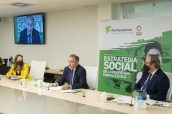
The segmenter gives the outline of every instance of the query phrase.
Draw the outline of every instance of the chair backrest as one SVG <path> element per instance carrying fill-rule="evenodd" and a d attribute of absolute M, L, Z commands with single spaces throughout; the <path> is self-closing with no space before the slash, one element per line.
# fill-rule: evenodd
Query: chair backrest
<path fill-rule="evenodd" d="M 85 70 L 86 68 L 87 78 L 87 82 L 90 89 L 96 89 L 97 88 L 97 84 L 98 72 L 98 68 L 96 67 L 92 67 L 84 66 Z"/>
<path fill-rule="evenodd" d="M 0 74 L 2 75 L 6 75 L 6 74 L 9 70 L 11 68 L 7 66 L 2 64 L 1 66 L 0 64 Z"/>
<path fill-rule="evenodd" d="M 38 61 L 32 60 L 31 63 L 30 74 L 33 80 L 34 79 L 43 79 L 46 65 L 46 62 L 44 61 Z"/>
<path fill-rule="evenodd" d="M 168 72 L 165 72 L 165 73 L 168 77 L 170 82 L 170 86 L 166 96 L 166 100 L 169 101 L 171 100 L 172 90 L 172 73 Z"/>

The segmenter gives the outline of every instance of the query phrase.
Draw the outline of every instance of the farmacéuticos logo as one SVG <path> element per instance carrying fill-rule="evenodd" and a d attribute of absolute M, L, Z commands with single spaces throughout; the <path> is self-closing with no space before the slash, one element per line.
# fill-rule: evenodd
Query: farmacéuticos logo
<path fill-rule="evenodd" d="M 112 31 L 112 26 L 107 26 L 106 25 L 105 30 L 107 34 Z"/>
<path fill-rule="evenodd" d="M 133 33 L 133 29 L 131 28 L 112 28 L 112 26 L 107 26 L 106 25 L 105 30 L 108 35 L 109 33 L 116 34 L 132 34 Z"/>

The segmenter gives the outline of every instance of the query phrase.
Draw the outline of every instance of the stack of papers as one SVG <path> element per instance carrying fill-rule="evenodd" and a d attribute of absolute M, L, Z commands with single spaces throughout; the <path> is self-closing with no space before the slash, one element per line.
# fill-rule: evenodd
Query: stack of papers
<path fill-rule="evenodd" d="M 58 86 L 56 87 L 50 87 L 49 90 L 57 91 L 61 91 L 62 90 L 62 86 Z"/>
<path fill-rule="evenodd" d="M 65 93 L 74 93 L 78 91 L 70 89 L 66 90 L 62 90 L 62 86 L 58 86 L 56 87 L 50 87 L 49 90 L 55 91 L 59 91 Z"/>
<path fill-rule="evenodd" d="M 151 105 L 151 106 L 156 104 L 158 102 L 156 101 L 151 99 L 147 99 L 149 100 L 146 100 L 146 104 Z"/>
<path fill-rule="evenodd" d="M 18 78 L 16 77 L 11 77 L 11 80 L 18 80 Z"/>
<path fill-rule="evenodd" d="M 132 97 L 127 96 L 123 96 L 113 100 L 112 101 L 119 103 L 127 104 L 131 104 Z"/>
<path fill-rule="evenodd" d="M 76 93 L 78 91 L 70 89 L 69 89 L 67 90 L 62 90 L 59 92 L 68 93 Z"/>
<path fill-rule="evenodd" d="M 150 106 L 155 105 L 165 107 L 172 107 L 172 103 L 168 102 L 158 101 L 150 99 L 148 99 L 147 101 L 146 99 L 146 104 L 148 105 L 152 105 Z M 116 102 L 120 104 L 131 104 L 132 97 L 127 96 L 124 96 L 120 97 L 111 101 Z M 133 102 L 132 101 L 132 103 L 133 103 Z"/>

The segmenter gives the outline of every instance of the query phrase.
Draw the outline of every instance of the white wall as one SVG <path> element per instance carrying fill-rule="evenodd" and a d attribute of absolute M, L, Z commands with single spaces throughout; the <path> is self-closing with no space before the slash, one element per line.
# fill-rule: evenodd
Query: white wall
<path fill-rule="evenodd" d="M 162 1 L 158 0 L 160 1 L 156 0 L 158 1 L 146 1 L 142 2 L 130 3 L 122 4 L 122 8 L 123 16 L 124 19 L 128 19 L 145 18 L 151 18 L 168 17 L 172 17 L 172 1 L 166 0 Z"/>
<path fill-rule="evenodd" d="M 14 44 L 13 20 L 13 18 L 12 17 L 6 18 L 1 22 L 0 23 L 0 57 L 5 57 L 14 56 L 19 53 L 24 55 L 24 58 L 27 63 L 30 63 L 30 60 L 34 59 L 35 60 L 45 60 L 47 61 L 47 65 L 51 68 L 62 68 L 67 65 L 67 60 L 68 56 L 72 53 L 79 55 L 80 59 L 80 63 L 85 66 L 98 66 L 98 51 L 97 22 L 97 6 L 90 6 L 92 7 L 87 7 L 69 10 L 57 11 L 46 13 L 45 20 L 46 18 L 46 24 L 45 22 L 46 28 L 46 44 L 44 45 L 18 45 Z"/>

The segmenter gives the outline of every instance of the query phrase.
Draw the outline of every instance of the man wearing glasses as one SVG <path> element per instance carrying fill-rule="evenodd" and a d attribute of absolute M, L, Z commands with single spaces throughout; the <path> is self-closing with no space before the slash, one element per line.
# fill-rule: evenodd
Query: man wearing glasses
<path fill-rule="evenodd" d="M 147 55 L 145 61 L 143 68 L 143 73 L 141 79 L 136 83 L 135 88 L 137 90 L 145 91 L 150 97 L 150 99 L 159 100 L 159 101 L 166 100 L 166 96 L 170 85 L 169 82 L 169 80 L 166 74 L 162 71 L 160 67 L 160 63 L 159 56 L 155 55 Z"/>

